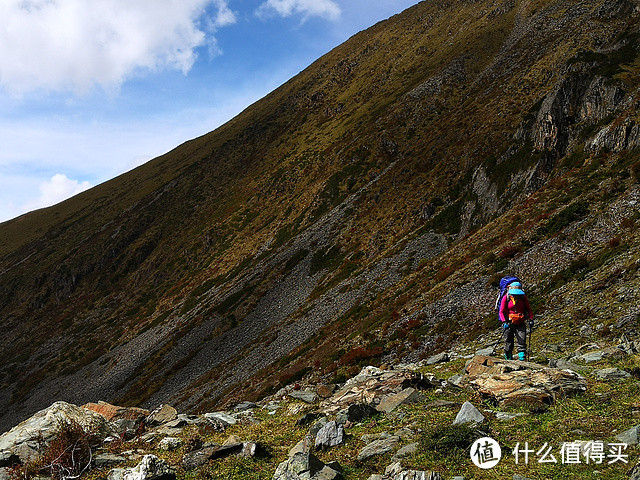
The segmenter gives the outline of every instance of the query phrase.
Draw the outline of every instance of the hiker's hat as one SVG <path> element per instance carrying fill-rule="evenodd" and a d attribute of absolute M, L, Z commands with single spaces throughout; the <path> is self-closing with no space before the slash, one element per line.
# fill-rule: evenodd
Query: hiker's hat
<path fill-rule="evenodd" d="M 520 282 L 514 282 L 508 285 L 508 293 L 511 295 L 525 295 L 525 293 L 522 289 L 522 286 Z"/>

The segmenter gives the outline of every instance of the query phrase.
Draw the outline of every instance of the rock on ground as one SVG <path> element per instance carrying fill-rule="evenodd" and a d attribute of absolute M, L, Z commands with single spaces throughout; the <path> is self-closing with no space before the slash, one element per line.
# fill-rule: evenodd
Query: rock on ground
<path fill-rule="evenodd" d="M 287 460 L 279 464 L 273 477 L 273 480 L 338 480 L 343 478 L 338 463 L 325 464 L 315 456 L 309 453 L 297 453 Z"/>
<path fill-rule="evenodd" d="M 174 472 L 165 461 L 160 459 L 154 455 L 146 455 L 136 467 L 124 469 L 122 472 L 122 480 L 175 480 L 176 476 Z"/>
<path fill-rule="evenodd" d="M 405 404 L 418 403 L 424 400 L 425 396 L 415 389 L 413 388 L 407 388 L 396 394 L 393 394 L 382 398 L 377 408 L 378 411 L 389 413 L 396 409 L 399 406 Z"/>
<path fill-rule="evenodd" d="M 359 452 L 357 457 L 358 461 L 364 461 L 374 456 L 383 455 L 395 449 L 400 444 L 400 438 L 396 436 L 390 436 L 388 437 L 379 439 L 367 445 Z"/>
<path fill-rule="evenodd" d="M 331 421 L 324 425 L 316 435 L 315 444 L 316 449 L 330 448 L 341 445 L 345 442 L 344 427 L 335 421 Z"/>
<path fill-rule="evenodd" d="M 228 443 L 224 445 L 216 445 L 208 447 L 185 454 L 182 459 L 182 463 L 185 470 L 190 470 L 196 468 L 205 464 L 211 460 L 235 456 L 246 458 L 254 457 L 257 453 L 258 445 L 254 442 L 239 442 L 237 443 Z"/>
<path fill-rule="evenodd" d="M 529 362 L 506 360 L 484 356 L 475 356 L 469 363 L 465 370 L 468 376 L 468 384 L 478 391 L 481 395 L 492 399 L 504 406 L 513 405 L 542 406 L 552 404 L 557 397 L 565 396 L 585 391 L 587 387 L 586 379 L 573 371 L 555 369 Z"/>
<path fill-rule="evenodd" d="M 175 420 L 178 416 L 177 410 L 169 405 L 162 405 L 157 408 L 147 417 L 146 421 L 146 425 L 149 427 L 158 426 Z"/>
<path fill-rule="evenodd" d="M 442 382 L 434 378 L 430 378 L 417 372 L 409 370 L 384 370 L 374 367 L 365 367 L 359 374 L 347 381 L 346 385 L 328 399 L 324 400 L 320 405 L 321 410 L 326 414 L 334 414 L 354 404 L 367 404 L 375 407 L 380 404 L 381 400 L 385 397 L 399 393 L 408 388 L 422 389 L 427 388 L 433 388 L 442 386 Z"/>
<path fill-rule="evenodd" d="M 616 368 L 605 368 L 603 369 L 595 370 L 593 373 L 596 378 L 602 381 L 618 381 L 626 379 L 631 377 L 631 374 L 623 370 Z"/>
<path fill-rule="evenodd" d="M 468 401 L 463 404 L 454 421 L 453 424 L 454 425 L 469 423 L 481 423 L 486 419 L 479 410 Z"/>
<path fill-rule="evenodd" d="M 619 434 L 614 438 L 620 442 L 625 443 L 629 445 L 638 445 L 640 438 L 640 425 L 637 425 Z"/>

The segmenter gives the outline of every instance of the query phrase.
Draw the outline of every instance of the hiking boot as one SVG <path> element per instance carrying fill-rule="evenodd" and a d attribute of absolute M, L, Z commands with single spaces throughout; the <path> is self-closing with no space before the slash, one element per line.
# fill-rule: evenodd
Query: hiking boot
<path fill-rule="evenodd" d="M 504 356 L 505 359 L 508 360 L 512 360 L 512 353 L 505 353 Z"/>
<path fill-rule="evenodd" d="M 520 361 L 524 361 L 525 359 L 525 352 L 519 352 L 518 355 Z"/>

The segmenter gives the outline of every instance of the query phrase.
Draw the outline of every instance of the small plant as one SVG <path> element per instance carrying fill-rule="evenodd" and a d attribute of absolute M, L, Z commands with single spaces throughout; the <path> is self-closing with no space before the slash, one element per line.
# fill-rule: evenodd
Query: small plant
<path fill-rule="evenodd" d="M 191 428 L 186 431 L 186 435 L 184 441 L 184 451 L 189 452 L 194 451 L 200 449 L 204 445 L 204 441 L 202 436 L 198 428 Z"/>
<path fill-rule="evenodd" d="M 420 439 L 420 445 L 421 449 L 433 452 L 447 456 L 464 456 L 469 450 L 474 441 L 482 436 L 476 429 L 468 424 L 460 424 L 458 425 L 447 425 L 439 427 L 431 433 L 424 433 Z"/>

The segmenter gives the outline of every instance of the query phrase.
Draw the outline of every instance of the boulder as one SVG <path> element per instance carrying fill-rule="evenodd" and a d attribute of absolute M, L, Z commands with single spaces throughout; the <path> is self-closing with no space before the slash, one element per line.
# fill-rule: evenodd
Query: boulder
<path fill-rule="evenodd" d="M 640 440 L 640 424 L 633 427 L 617 435 L 616 435 L 615 439 L 620 442 L 625 443 L 629 445 L 638 445 Z"/>
<path fill-rule="evenodd" d="M 325 465 L 320 472 L 317 473 L 313 478 L 313 480 L 339 480 L 343 478 L 342 472 L 336 470 L 328 465 Z"/>
<path fill-rule="evenodd" d="M 125 470 L 124 468 L 113 468 L 115 469 L 110 470 L 108 474 L 107 475 L 107 480 L 123 480 L 123 478 Z"/>
<path fill-rule="evenodd" d="M 468 401 L 463 404 L 454 421 L 453 424 L 454 425 L 469 423 L 481 423 L 486 419 L 479 410 Z"/>
<path fill-rule="evenodd" d="M 229 426 L 234 425 L 238 422 L 238 419 L 232 415 L 225 412 L 213 412 L 211 413 L 205 413 L 204 418 L 208 420 L 210 423 L 214 423 L 218 422 L 224 424 L 225 428 Z"/>
<path fill-rule="evenodd" d="M 406 445 L 402 447 L 395 453 L 393 458 L 395 459 L 399 459 L 413 454 L 417 452 L 419 444 L 414 442 Z"/>
<path fill-rule="evenodd" d="M 335 421 L 329 422 L 320 429 L 316 435 L 315 444 L 316 449 L 324 449 L 342 445 L 345 441 L 344 429 L 343 426 Z"/>
<path fill-rule="evenodd" d="M 306 403 L 312 404 L 317 402 L 319 398 L 316 392 L 310 391 L 293 391 L 288 394 L 291 398 L 302 401 Z"/>
<path fill-rule="evenodd" d="M 313 439 L 315 439 L 319 431 L 329 422 L 327 418 L 326 417 L 322 417 L 309 428 L 308 435 L 309 436 Z"/>
<path fill-rule="evenodd" d="M 557 359 L 550 359 L 547 367 L 560 369 L 565 370 L 567 369 L 575 371 L 590 370 L 591 367 L 580 366 L 564 358 Z"/>
<path fill-rule="evenodd" d="M 122 480 L 174 480 L 177 478 L 174 470 L 170 468 L 168 464 L 154 455 L 145 455 L 140 463 L 136 467 L 124 469 L 122 473 Z"/>
<path fill-rule="evenodd" d="M 353 404 L 338 412 L 336 419 L 339 423 L 344 424 L 348 422 L 355 423 L 359 422 L 365 419 L 379 414 L 379 411 L 371 405 L 363 404 Z"/>
<path fill-rule="evenodd" d="M 392 435 L 389 432 L 385 431 L 382 432 L 373 434 L 365 434 L 360 437 L 361 441 L 365 443 L 365 444 L 369 444 L 377 440 L 388 438 Z"/>
<path fill-rule="evenodd" d="M 491 356 L 495 355 L 495 346 L 491 346 L 479 350 L 475 352 L 476 357 L 477 356 Z"/>
<path fill-rule="evenodd" d="M 273 477 L 273 480 L 338 480 L 342 478 L 342 475 L 335 463 L 329 464 L 325 464 L 312 454 L 308 453 L 296 453 L 287 460 L 279 464 Z"/>
<path fill-rule="evenodd" d="M 426 365 L 431 365 L 439 363 L 447 362 L 451 359 L 448 352 L 443 352 L 430 357 L 426 360 Z"/>
<path fill-rule="evenodd" d="M 56 402 L 48 408 L 38 412 L 9 431 L 0 436 L 0 451 L 7 451 L 19 457 L 22 463 L 36 459 L 41 453 L 42 447 L 50 442 L 59 431 L 61 425 L 75 423 L 81 426 L 85 431 L 89 431 L 102 438 L 118 434 L 104 416 L 83 408 L 64 402 Z"/>
<path fill-rule="evenodd" d="M 621 349 L 617 347 L 610 347 L 604 349 L 592 352 L 586 353 L 573 358 L 576 360 L 585 363 L 594 363 L 600 361 L 604 359 L 617 359 L 621 358 L 625 356 L 625 352 Z"/>
<path fill-rule="evenodd" d="M 245 401 L 238 404 L 234 407 L 234 410 L 238 412 L 244 412 L 256 408 L 257 406 L 254 402 L 246 401 Z"/>
<path fill-rule="evenodd" d="M 190 470 L 196 468 L 205 464 L 211 460 L 235 456 L 246 458 L 254 457 L 256 455 L 258 446 L 255 442 L 239 442 L 237 443 L 230 443 L 223 445 L 215 445 L 211 446 L 185 454 L 182 459 L 182 463 L 185 470 Z"/>
<path fill-rule="evenodd" d="M 570 370 L 555 369 L 529 362 L 510 360 L 504 360 L 492 357 L 476 356 L 470 361 L 465 370 L 468 376 L 468 383 L 482 395 L 495 401 L 504 406 L 513 405 L 524 405 L 534 407 L 539 407 L 551 404 L 559 397 L 585 391 L 587 387 L 586 379 L 580 375 Z"/>
<path fill-rule="evenodd" d="M 324 400 L 320 405 L 320 409 L 326 414 L 332 415 L 354 404 L 366 404 L 376 407 L 383 398 L 400 392 L 408 388 L 420 389 L 441 387 L 443 382 L 431 376 L 427 376 L 420 373 L 406 369 L 392 370 L 384 370 L 374 367 L 364 367 L 360 373 L 346 382 L 344 386 L 328 399 Z"/>
<path fill-rule="evenodd" d="M 593 372 L 594 375 L 598 380 L 610 382 L 615 381 L 620 381 L 631 377 L 631 374 L 623 370 L 616 368 L 606 368 L 602 369 L 598 369 Z"/>
<path fill-rule="evenodd" d="M 110 468 L 123 463 L 126 462 L 126 458 L 122 456 L 118 455 L 110 454 L 97 454 L 93 459 L 93 463 L 96 468 Z"/>
<path fill-rule="evenodd" d="M 165 437 L 159 442 L 158 447 L 159 449 L 167 451 L 172 451 L 177 449 L 181 447 L 183 443 L 182 439 L 175 437 Z"/>
<path fill-rule="evenodd" d="M 152 412 L 147 418 L 145 423 L 149 427 L 153 427 L 165 424 L 174 420 L 178 417 L 178 414 L 175 408 L 174 408 L 169 405 L 161 405 Z"/>
<path fill-rule="evenodd" d="M 359 452 L 357 457 L 358 461 L 364 461 L 374 456 L 383 455 L 395 449 L 400 444 L 400 438 L 396 436 L 390 436 L 388 437 L 379 439 L 367 445 Z"/>
<path fill-rule="evenodd" d="M 450 377 L 447 380 L 448 385 L 460 388 L 465 388 L 466 386 L 466 378 L 464 375 L 460 374 L 455 374 Z"/>
<path fill-rule="evenodd" d="M 87 403 L 81 407 L 103 415 L 107 420 L 113 422 L 119 420 L 124 420 L 143 421 L 150 413 L 148 410 L 140 408 L 115 406 L 106 402 L 101 401 L 97 403 Z"/>
<path fill-rule="evenodd" d="M 418 403 L 424 400 L 425 396 L 414 388 L 407 388 L 398 393 L 386 396 L 382 398 L 379 404 L 376 408 L 379 411 L 387 413 L 391 412 L 401 405 L 408 404 Z"/>
<path fill-rule="evenodd" d="M 296 453 L 301 453 L 305 454 L 310 453 L 311 447 L 313 443 L 313 439 L 307 435 L 304 439 L 298 442 L 289 452 L 288 457 L 293 457 Z"/>

